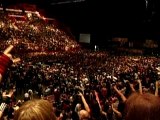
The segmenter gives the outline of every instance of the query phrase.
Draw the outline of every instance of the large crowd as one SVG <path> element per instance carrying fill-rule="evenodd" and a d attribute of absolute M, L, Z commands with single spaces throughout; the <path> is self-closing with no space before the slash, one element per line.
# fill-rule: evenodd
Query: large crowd
<path fill-rule="evenodd" d="M 114 101 L 115 105 L 115 108 L 121 112 L 123 112 L 123 106 L 121 98 L 117 94 L 113 87 L 115 84 L 119 90 L 122 90 L 125 96 L 129 96 L 132 92 L 131 85 L 133 85 L 137 91 L 139 89 L 137 80 L 141 80 L 143 92 L 147 92 L 154 93 L 156 88 L 155 84 L 157 80 L 159 80 L 158 72 L 159 62 L 159 58 L 154 57 L 132 56 L 112 56 L 107 53 L 103 52 L 97 52 L 83 51 L 69 53 L 62 53 L 51 55 L 42 55 L 30 57 L 26 61 L 22 60 L 22 62 L 11 67 L 10 68 L 7 73 L 4 82 L 1 87 L 3 92 L 10 89 L 16 89 L 14 95 L 17 99 L 13 102 L 14 104 L 20 101 L 24 101 L 35 98 L 40 98 L 49 100 L 55 108 L 56 114 L 59 118 L 60 114 L 65 119 L 71 119 L 76 120 L 76 114 L 75 110 L 77 103 L 82 104 L 79 94 L 83 93 L 90 108 L 92 112 L 92 117 L 98 120 L 103 119 L 107 119 L 111 120 L 115 115 L 112 109 L 115 109 L 110 107 Z M 106 114 L 101 114 L 100 108 L 96 100 L 95 91 L 98 94 L 102 111 Z"/>
<path fill-rule="evenodd" d="M 56 117 L 62 120 L 80 120 L 79 114 L 86 119 L 97 120 L 115 120 L 124 119 L 125 115 L 125 101 L 131 93 L 136 91 L 141 93 L 151 93 L 158 96 L 157 88 L 160 86 L 158 85 L 160 67 L 159 63 L 160 59 L 158 57 L 132 56 L 128 55 L 124 56 L 113 55 L 105 51 L 92 51 L 79 49 L 79 45 L 66 34 L 55 26 L 54 24 L 44 24 L 44 22 L 36 19 L 24 21 L 12 21 L 4 16 L 0 18 L 1 49 L 4 49 L 8 45 L 12 43 L 15 47 L 14 51 L 17 56 L 23 51 L 24 55 L 19 56 L 21 58 L 21 62 L 13 64 L 7 71 L 0 86 L 0 102 L 6 104 L 3 115 L 4 119 L 12 120 L 14 117 L 14 112 L 18 110 L 25 102 L 36 98 L 48 100 L 53 106 Z M 85 110 L 81 114 L 80 110 Z M 70 48 L 74 48 L 75 46 L 76 50 Z"/>
<path fill-rule="evenodd" d="M 19 13 L 22 17 L 19 17 L 18 13 L 13 12 L 7 13 L 4 14 L 4 11 L 0 11 L 0 28 L 1 34 L 0 32 L 1 46 L 1 50 L 5 48 L 6 46 L 7 45 L 12 44 L 16 45 L 16 49 L 17 51 L 21 50 L 21 52 L 26 52 L 26 51 L 30 52 L 41 51 L 66 51 L 71 49 L 73 50 L 79 48 L 79 46 L 74 39 L 73 35 L 67 34 L 70 32 L 63 30 L 65 29 L 60 27 L 62 26 L 54 19 L 49 22 L 47 22 L 44 18 L 44 17 L 41 18 L 38 12 L 32 13 L 26 13 L 25 15 L 21 15 L 23 13 Z"/>

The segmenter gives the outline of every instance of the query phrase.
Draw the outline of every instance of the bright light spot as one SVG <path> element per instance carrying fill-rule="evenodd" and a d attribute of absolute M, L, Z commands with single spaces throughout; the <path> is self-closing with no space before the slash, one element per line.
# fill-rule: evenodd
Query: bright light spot
<path fill-rule="evenodd" d="M 32 14 L 31 13 L 27 13 L 27 17 L 30 18 L 32 17 Z"/>

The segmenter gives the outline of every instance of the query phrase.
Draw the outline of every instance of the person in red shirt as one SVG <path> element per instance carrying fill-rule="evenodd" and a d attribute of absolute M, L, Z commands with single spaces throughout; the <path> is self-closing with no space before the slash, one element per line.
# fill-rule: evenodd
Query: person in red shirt
<path fill-rule="evenodd" d="M 14 59 L 11 54 L 12 53 L 10 53 L 14 46 L 12 45 L 9 46 L 9 47 L 5 49 L 3 53 L 1 53 L 0 58 L 0 80 L 1 82 L 4 75 L 5 74 L 8 67 L 12 65 L 12 63 L 15 63 L 20 61 L 20 58 L 16 58 Z"/>

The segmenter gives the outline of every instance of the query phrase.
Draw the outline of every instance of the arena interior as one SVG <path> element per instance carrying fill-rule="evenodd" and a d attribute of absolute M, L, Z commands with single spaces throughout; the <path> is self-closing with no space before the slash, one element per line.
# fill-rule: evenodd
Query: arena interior
<path fill-rule="evenodd" d="M 142 3 L 138 1 L 121 1 L 116 0 L 110 1 L 68 0 L 50 0 L 46 1 L 42 0 L 38 1 L 34 0 L 33 1 L 17 0 L 16 1 L 2 0 L 0 8 L 0 45 L 1 55 L 6 48 L 10 45 L 14 46 L 11 52 L 13 58 L 20 58 L 20 61 L 9 66 L 2 78 L 0 86 L 0 102 L 6 105 L 2 112 L 1 118 L 5 120 L 14 120 L 14 112 L 18 110 L 25 102 L 34 99 L 44 99 L 49 101 L 54 109 L 55 114 L 58 120 L 81 120 L 78 113 L 79 105 L 89 113 L 89 117 L 84 120 L 114 120 L 125 119 L 125 100 L 134 92 L 138 92 L 142 94 L 149 93 L 158 96 L 158 91 L 160 87 L 159 81 L 160 69 L 159 47 L 160 43 L 159 41 L 160 35 L 158 29 L 160 25 L 158 22 L 160 16 L 158 5 L 160 5 L 157 1 L 144 0 Z M 1 59 L 0 68 L 5 63 Z M 1 109 L 3 108 L 1 103 Z M 85 101 L 82 98 L 84 97 Z"/>

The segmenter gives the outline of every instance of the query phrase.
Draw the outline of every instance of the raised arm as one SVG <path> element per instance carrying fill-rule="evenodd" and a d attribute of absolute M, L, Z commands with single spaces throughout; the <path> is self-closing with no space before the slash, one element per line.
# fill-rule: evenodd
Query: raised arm
<path fill-rule="evenodd" d="M 137 81 L 139 85 L 139 93 L 142 94 L 143 93 L 142 90 L 142 85 L 141 80 L 137 80 Z"/>
<path fill-rule="evenodd" d="M 155 86 L 156 87 L 155 90 L 155 96 L 158 96 L 158 93 L 159 81 L 156 81 Z"/>
<path fill-rule="evenodd" d="M 120 90 L 117 89 L 116 85 L 114 85 L 113 88 L 116 92 L 121 98 L 124 103 L 127 99 Z"/>
<path fill-rule="evenodd" d="M 121 112 L 119 112 L 116 108 L 115 110 L 113 103 L 111 106 L 114 113 L 120 118 L 122 118 L 122 116 Z"/>
<path fill-rule="evenodd" d="M 101 113 L 105 115 L 107 115 L 107 113 L 102 110 L 102 106 L 101 106 L 98 94 L 95 90 L 94 93 L 95 91 L 96 101 L 97 101 L 100 108 Z"/>
<path fill-rule="evenodd" d="M 136 91 L 132 83 L 129 83 L 130 88 L 132 92 L 136 92 Z"/>
<path fill-rule="evenodd" d="M 81 98 L 84 105 L 85 109 L 88 113 L 90 113 L 90 109 L 89 106 L 86 101 L 82 93 L 79 93 L 79 95 Z"/>
<path fill-rule="evenodd" d="M 2 97 L 4 98 L 9 97 L 10 99 L 13 95 L 15 91 L 12 89 L 12 91 L 11 89 L 7 95 L 6 92 L 6 91 L 2 93 Z"/>

